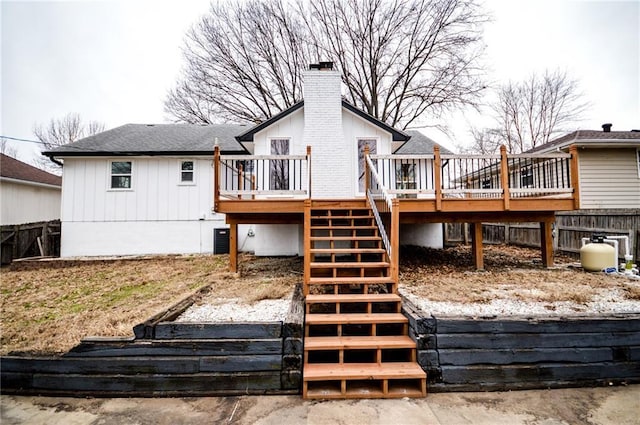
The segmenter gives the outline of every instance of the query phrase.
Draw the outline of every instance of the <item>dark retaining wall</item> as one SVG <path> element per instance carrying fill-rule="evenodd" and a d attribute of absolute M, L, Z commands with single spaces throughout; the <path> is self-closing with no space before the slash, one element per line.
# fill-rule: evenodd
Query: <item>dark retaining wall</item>
<path fill-rule="evenodd" d="M 403 310 L 410 320 L 410 335 L 417 341 L 419 362 L 428 374 L 428 387 L 430 391 L 473 391 L 568 387 L 634 383 L 640 383 L 640 314 L 632 314 L 593 318 L 490 318 L 428 317 L 405 299 Z"/>
<path fill-rule="evenodd" d="M 301 386 L 302 338 L 303 313 L 300 291 L 297 287 L 290 310 L 284 321 L 261 323 L 183 323 L 171 322 L 193 302 L 193 298 L 183 301 L 135 328 L 135 338 L 89 338 L 61 357 L 29 357 L 7 356 L 0 359 L 2 393 L 87 396 L 189 396 L 251 394 L 298 394 Z"/>

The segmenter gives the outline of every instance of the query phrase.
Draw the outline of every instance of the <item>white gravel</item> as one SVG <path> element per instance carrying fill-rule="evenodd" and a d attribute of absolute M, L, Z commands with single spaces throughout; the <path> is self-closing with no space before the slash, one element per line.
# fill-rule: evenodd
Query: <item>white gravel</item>
<path fill-rule="evenodd" d="M 419 308 L 427 315 L 478 317 L 505 316 L 545 316 L 549 317 L 564 316 L 589 316 L 634 313 L 640 313 L 640 301 L 624 299 L 618 290 L 603 294 L 598 301 L 581 304 L 570 302 L 539 302 L 523 301 L 505 298 L 496 298 L 487 303 L 463 303 L 432 301 L 420 298 L 406 291 L 400 291 L 404 296 Z"/>
<path fill-rule="evenodd" d="M 187 309 L 184 313 L 175 320 L 177 322 L 197 322 L 201 323 L 212 322 L 252 322 L 281 321 L 285 319 L 292 299 L 290 297 L 286 299 L 270 300 L 263 300 L 250 304 L 238 299 L 215 299 L 206 304 L 198 305 L 193 305 Z"/>

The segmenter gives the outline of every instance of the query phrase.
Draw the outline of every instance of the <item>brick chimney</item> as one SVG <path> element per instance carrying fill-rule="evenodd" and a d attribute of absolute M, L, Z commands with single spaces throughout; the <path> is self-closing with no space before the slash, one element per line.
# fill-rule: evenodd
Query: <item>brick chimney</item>
<path fill-rule="evenodd" d="M 604 123 L 606 124 L 602 124 L 603 133 L 604 132 L 608 133 L 611 132 L 612 124 L 610 123 Z"/>
<path fill-rule="evenodd" d="M 338 71 L 333 71 L 333 62 L 321 62 L 317 64 L 311 64 L 304 74 L 304 144 L 312 146 L 312 197 L 320 199 L 352 198 L 354 194 L 353 181 L 352 153 L 345 143 L 342 122 L 342 105 L 341 76 Z"/>

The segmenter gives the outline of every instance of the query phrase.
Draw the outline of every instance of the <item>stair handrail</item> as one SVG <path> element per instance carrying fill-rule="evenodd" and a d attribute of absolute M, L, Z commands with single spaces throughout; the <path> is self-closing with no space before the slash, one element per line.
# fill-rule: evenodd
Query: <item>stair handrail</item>
<path fill-rule="evenodd" d="M 387 207 L 384 212 L 392 213 L 393 209 L 393 199 L 387 189 L 383 184 L 377 172 L 377 170 L 370 157 L 368 149 L 365 149 L 365 159 L 367 166 L 367 170 L 368 174 L 366 192 L 367 199 L 371 208 L 384 245 L 390 259 L 393 256 L 392 245 L 378 207 L 376 200 L 382 199 Z M 374 194 L 373 187 L 376 187 L 379 191 Z"/>

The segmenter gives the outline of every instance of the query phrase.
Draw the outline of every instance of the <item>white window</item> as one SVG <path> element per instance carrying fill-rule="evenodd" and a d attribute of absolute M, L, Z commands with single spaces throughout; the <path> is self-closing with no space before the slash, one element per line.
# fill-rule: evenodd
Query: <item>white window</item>
<path fill-rule="evenodd" d="M 185 161 L 180 161 L 180 184 L 195 184 L 194 165 L 194 161 L 190 160 Z"/>
<path fill-rule="evenodd" d="M 110 174 L 111 177 L 110 182 L 110 189 L 131 189 L 132 185 L 132 161 L 111 161 Z"/>

